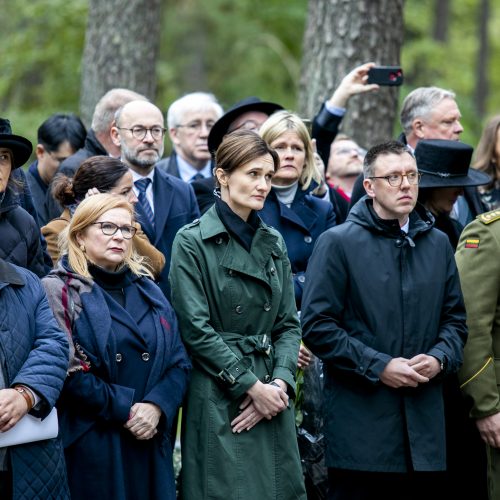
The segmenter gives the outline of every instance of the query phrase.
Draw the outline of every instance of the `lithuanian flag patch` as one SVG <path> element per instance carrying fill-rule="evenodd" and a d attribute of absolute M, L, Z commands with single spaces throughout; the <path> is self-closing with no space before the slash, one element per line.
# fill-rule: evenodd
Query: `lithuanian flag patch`
<path fill-rule="evenodd" d="M 478 239 L 466 239 L 465 242 L 465 248 L 478 248 L 479 246 L 480 240 Z"/>

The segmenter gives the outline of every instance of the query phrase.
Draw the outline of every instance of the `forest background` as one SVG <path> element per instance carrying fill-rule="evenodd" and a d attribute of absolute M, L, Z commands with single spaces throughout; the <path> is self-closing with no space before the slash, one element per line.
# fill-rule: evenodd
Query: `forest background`
<path fill-rule="evenodd" d="M 172 101 L 186 93 L 201 90 L 214 93 L 225 109 L 244 97 L 254 95 L 300 112 L 299 82 L 307 82 L 308 76 L 303 74 L 304 37 L 309 6 L 306 0 L 159 0 L 161 4 L 160 41 L 155 67 L 156 93 L 148 96 L 165 112 Z M 399 104 L 414 87 L 434 85 L 454 90 L 463 116 L 463 141 L 476 146 L 484 123 L 491 116 L 500 112 L 500 0 L 407 0 L 404 4 L 403 42 L 401 48 L 401 62 L 406 80 L 397 97 Z M 43 120 L 54 112 L 74 112 L 80 115 L 81 71 L 89 5 L 88 0 L 54 0 L 18 1 L 0 0 L 3 14 L 3 45 L 0 60 L 0 115 L 11 120 L 14 132 L 26 136 L 36 144 L 36 130 Z M 141 41 L 128 39 L 126 27 L 116 26 L 125 41 L 141 47 Z M 393 124 L 393 136 L 400 131 L 397 114 Z"/>

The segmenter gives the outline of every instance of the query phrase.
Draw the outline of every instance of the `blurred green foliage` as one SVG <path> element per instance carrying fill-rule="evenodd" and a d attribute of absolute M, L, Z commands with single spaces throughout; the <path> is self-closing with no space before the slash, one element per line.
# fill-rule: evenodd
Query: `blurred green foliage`
<path fill-rule="evenodd" d="M 295 109 L 302 50 L 302 39 L 307 13 L 307 1 L 290 2 L 286 0 L 165 0 L 163 12 L 164 17 L 160 53 L 157 68 L 157 94 L 154 101 L 165 111 L 171 101 L 183 94 L 198 89 L 214 92 L 225 108 L 245 96 L 256 95 L 264 99 L 276 101 L 291 109 Z M 0 0 L 3 16 L 3 45 L 0 60 L 0 115 L 11 119 L 14 131 L 35 140 L 37 127 L 49 115 L 58 111 L 78 112 L 81 58 L 86 28 L 87 0 L 39 0 L 35 2 Z M 463 115 L 464 141 L 476 144 L 481 132 L 482 121 L 474 111 L 474 93 L 478 44 L 477 29 L 479 0 L 450 0 L 449 41 L 444 45 L 431 38 L 435 0 L 407 0 L 405 8 L 406 31 L 402 59 L 406 80 L 400 95 L 401 99 L 413 88 L 423 85 L 437 85 L 456 91 Z M 493 35 L 500 32 L 500 3 L 492 0 L 489 26 L 490 49 L 488 115 L 500 112 L 500 66 L 492 63 L 500 59 L 500 38 Z"/>

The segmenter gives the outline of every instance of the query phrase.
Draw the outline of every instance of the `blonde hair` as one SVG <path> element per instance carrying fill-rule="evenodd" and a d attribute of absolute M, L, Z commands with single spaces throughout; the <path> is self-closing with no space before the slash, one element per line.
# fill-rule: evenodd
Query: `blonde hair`
<path fill-rule="evenodd" d="M 304 145 L 305 157 L 304 167 L 301 175 L 299 179 L 299 183 L 304 191 L 308 189 L 313 180 L 320 185 L 322 178 L 315 165 L 313 149 L 310 135 L 306 126 L 299 116 L 286 110 L 282 110 L 274 113 L 264 122 L 259 130 L 261 137 L 270 145 L 285 133 L 290 131 L 295 132 Z"/>
<path fill-rule="evenodd" d="M 134 210 L 133 206 L 121 196 L 104 193 L 91 196 L 85 199 L 79 204 L 72 217 L 69 225 L 61 234 L 59 238 L 59 245 L 61 250 L 61 254 L 67 254 L 70 267 L 77 273 L 88 278 L 92 278 L 88 268 L 89 261 L 83 249 L 81 249 L 76 237 L 84 231 L 93 223 L 97 221 L 101 215 L 113 209 L 124 209 L 130 213 L 133 223 Z M 139 276 L 146 276 L 153 277 L 152 273 L 145 261 L 144 257 L 140 256 L 135 250 L 131 241 L 123 261 L 119 268 L 128 266 L 132 273 Z"/>

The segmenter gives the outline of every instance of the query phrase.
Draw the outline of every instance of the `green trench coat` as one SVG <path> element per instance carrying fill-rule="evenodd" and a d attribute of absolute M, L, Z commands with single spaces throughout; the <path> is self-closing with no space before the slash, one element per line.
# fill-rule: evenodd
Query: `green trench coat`
<path fill-rule="evenodd" d="M 180 230 L 174 241 L 170 274 L 172 302 L 177 314 L 181 333 L 194 365 L 184 411 L 185 417 L 182 445 L 182 487 L 184 500 L 222 499 L 227 500 L 306 499 L 296 439 L 292 398 L 295 391 L 295 374 L 301 333 L 295 305 L 290 266 L 282 237 L 262 222 L 254 237 L 250 254 L 232 239 L 212 207 L 203 217 Z M 239 405 L 246 396 L 246 392 L 259 378 L 264 384 L 275 378 L 284 379 L 289 385 L 290 407 L 269 421 L 263 420 L 252 429 L 238 434 L 232 434 L 230 423 L 237 415 Z"/>

